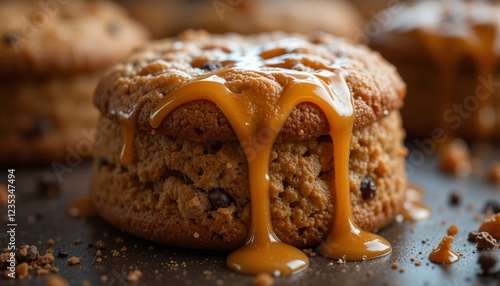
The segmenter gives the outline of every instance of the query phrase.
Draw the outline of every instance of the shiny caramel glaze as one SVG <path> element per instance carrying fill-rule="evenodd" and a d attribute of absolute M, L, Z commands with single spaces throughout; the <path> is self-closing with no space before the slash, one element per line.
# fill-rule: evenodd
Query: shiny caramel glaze
<path fill-rule="evenodd" d="M 449 264 L 457 262 L 460 258 L 459 255 L 452 250 L 452 245 L 454 241 L 454 240 L 453 236 L 447 236 L 442 239 L 437 249 L 434 250 L 430 253 L 429 258 L 432 262 L 440 264 Z"/>
<path fill-rule="evenodd" d="M 351 212 L 349 180 L 349 158 L 351 134 L 355 121 L 355 111 L 352 93 L 345 79 L 353 62 L 346 57 L 341 57 L 329 62 L 311 62 L 307 68 L 290 68 L 290 61 L 308 61 L 301 58 L 301 54 L 306 53 L 313 44 L 301 38 L 285 38 L 260 45 L 253 45 L 243 49 L 225 50 L 218 60 L 219 66 L 214 70 L 194 77 L 159 98 L 154 105 L 149 117 L 149 123 L 153 133 L 160 129 L 167 117 L 174 113 L 176 109 L 194 101 L 208 101 L 213 103 L 220 109 L 232 128 L 241 144 L 246 146 L 243 150 L 247 158 L 249 171 L 251 210 L 251 223 L 246 245 L 232 253 L 227 260 L 228 265 L 236 271 L 247 274 L 268 273 L 282 275 L 297 272 L 306 268 L 309 263 L 307 256 L 301 251 L 281 242 L 274 233 L 271 221 L 269 191 L 269 176 L 268 172 L 271 149 L 292 111 L 299 105 L 305 103 L 313 104 L 322 111 L 329 127 L 329 134 L 334 142 L 333 146 L 335 178 L 331 196 L 336 205 L 332 229 L 327 239 L 320 245 L 319 254 L 335 259 L 360 260 L 378 257 L 387 254 L 392 250 L 390 244 L 380 236 L 361 230 L 354 222 Z M 280 86 L 280 95 L 276 98 L 271 98 L 267 93 L 252 94 L 234 90 L 227 79 L 241 74 L 255 74 L 275 80 Z M 111 110 L 123 127 L 123 146 L 121 161 L 127 163 L 133 160 L 133 148 L 136 123 L 141 118 L 140 111 L 143 106 L 134 106 L 128 113 Z M 264 140 L 252 140 L 264 134 Z M 387 109 L 374 111 L 388 113 Z M 178 42 L 180 48 L 184 43 Z M 206 65 L 207 61 L 198 64 Z"/>

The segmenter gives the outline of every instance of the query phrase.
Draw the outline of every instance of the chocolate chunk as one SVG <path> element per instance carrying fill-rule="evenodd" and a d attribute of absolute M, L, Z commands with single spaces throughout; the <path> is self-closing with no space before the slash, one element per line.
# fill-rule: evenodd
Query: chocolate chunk
<path fill-rule="evenodd" d="M 68 256 L 68 253 L 62 250 L 60 250 L 59 252 L 58 250 L 57 256 L 60 258 L 64 258 Z"/>
<path fill-rule="evenodd" d="M 56 175 L 50 172 L 44 172 L 38 176 L 37 181 L 38 192 L 41 196 L 49 198 L 52 198 L 60 196 L 62 191 L 61 186 Z"/>
<path fill-rule="evenodd" d="M 115 22 L 110 22 L 107 26 L 108 31 L 111 35 L 116 36 L 120 33 L 121 33 L 122 28 L 121 25 Z"/>
<path fill-rule="evenodd" d="M 492 200 L 488 200 L 485 205 L 484 208 L 483 212 L 485 213 L 489 211 L 491 211 L 493 214 L 500 213 L 500 202 L 498 201 Z"/>
<path fill-rule="evenodd" d="M 43 118 L 37 120 L 32 128 L 23 134 L 26 139 L 32 139 L 40 136 L 45 135 L 53 131 L 54 130 L 54 126 L 51 120 Z"/>
<path fill-rule="evenodd" d="M 25 245 L 16 250 L 16 256 L 19 262 L 25 262 L 30 263 L 36 260 L 37 260 L 39 252 L 38 251 L 36 246 L 32 245 Z"/>
<path fill-rule="evenodd" d="M 492 237 L 489 233 L 485 232 L 481 232 L 476 238 L 477 245 L 477 249 L 483 250 L 488 249 L 492 249 L 496 248 L 496 239 Z"/>
<path fill-rule="evenodd" d="M 109 164 L 108 163 L 108 162 L 106 158 L 107 157 L 101 156 L 98 159 L 98 167 L 99 169 L 104 166 Z"/>
<path fill-rule="evenodd" d="M 10 32 L 4 36 L 4 41 L 5 43 L 13 45 L 19 41 L 19 37 L 16 33 Z"/>
<path fill-rule="evenodd" d="M 469 232 L 468 236 L 468 240 L 471 242 L 476 242 L 476 239 L 477 237 L 480 233 L 476 231 L 473 231 Z"/>
<path fill-rule="evenodd" d="M 461 193 L 457 191 L 454 191 L 450 194 L 449 201 L 451 205 L 456 206 L 460 204 L 462 199 L 462 195 Z"/>
<path fill-rule="evenodd" d="M 105 247 L 107 247 L 105 242 L 101 240 L 97 240 L 99 241 L 96 241 L 93 245 L 94 248 L 98 250 L 103 250 L 107 248 Z"/>
<path fill-rule="evenodd" d="M 482 253 L 478 259 L 478 263 L 479 263 L 482 270 L 484 274 L 486 274 L 490 273 L 490 270 L 494 268 L 497 262 L 497 260 L 493 254 L 489 253 Z"/>
<path fill-rule="evenodd" d="M 373 199 L 375 197 L 376 191 L 376 186 L 372 179 L 368 177 L 365 177 L 365 178 L 361 180 L 360 191 L 361 191 L 363 200 Z"/>
<path fill-rule="evenodd" d="M 209 62 L 204 63 L 200 68 L 207 71 L 214 71 L 219 69 L 222 68 L 222 64 L 218 62 L 213 62 L 209 61 Z"/>
<path fill-rule="evenodd" d="M 224 208 L 229 206 L 233 201 L 233 199 L 224 189 L 220 188 L 213 188 L 215 189 L 211 189 L 208 193 L 208 197 L 213 209 Z"/>

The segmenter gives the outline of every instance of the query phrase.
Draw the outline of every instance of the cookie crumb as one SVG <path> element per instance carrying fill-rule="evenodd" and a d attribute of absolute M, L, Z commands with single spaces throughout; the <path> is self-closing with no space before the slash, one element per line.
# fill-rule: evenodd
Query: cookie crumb
<path fill-rule="evenodd" d="M 24 262 L 23 262 L 18 265 L 17 266 L 15 271 L 19 278 L 22 279 L 28 276 L 29 272 L 29 267 L 28 263 Z"/>
<path fill-rule="evenodd" d="M 455 236 L 457 235 L 459 230 L 458 231 L 458 227 L 455 225 L 451 225 L 447 230 L 447 234 L 450 236 Z"/>
<path fill-rule="evenodd" d="M 98 250 L 102 250 L 106 249 L 106 243 L 102 240 L 97 240 L 93 245 L 94 248 Z"/>
<path fill-rule="evenodd" d="M 101 275 L 100 277 L 100 281 L 104 283 L 107 282 L 108 282 L 109 279 L 107 275 Z"/>
<path fill-rule="evenodd" d="M 125 240 L 121 237 L 117 237 L 115 240 L 115 242 L 119 243 L 123 243 Z"/>
<path fill-rule="evenodd" d="M 113 257 L 119 257 L 120 255 L 120 254 L 117 250 L 113 249 L 112 251 L 111 249 L 111 253 Z"/>
<path fill-rule="evenodd" d="M 303 252 L 310 257 L 314 257 L 316 256 L 316 252 L 313 252 L 315 251 L 311 248 L 307 249 L 303 249 Z"/>
<path fill-rule="evenodd" d="M 204 276 L 210 276 L 214 273 L 212 271 L 208 270 L 203 270 L 202 273 Z"/>
<path fill-rule="evenodd" d="M 47 243 L 49 246 L 53 246 L 55 244 L 55 240 L 51 238 L 52 239 L 48 239 L 47 242 Z"/>
<path fill-rule="evenodd" d="M 394 262 L 391 266 L 392 269 L 398 269 L 399 268 L 399 264 L 395 262 L 395 264 Z"/>
<path fill-rule="evenodd" d="M 74 256 L 68 259 L 68 265 L 75 265 L 80 264 L 81 260 L 81 258 L 80 257 L 76 257 Z"/>
<path fill-rule="evenodd" d="M 441 153 L 441 170 L 446 173 L 453 174 L 460 177 L 464 177 L 468 175 L 471 171 L 471 164 L 469 148 L 463 139 L 456 139 L 444 146 L 444 147 Z"/>
<path fill-rule="evenodd" d="M 367 277 L 373 277 L 374 276 L 374 272 L 370 270 L 367 272 Z"/>
<path fill-rule="evenodd" d="M 136 269 L 132 271 L 126 276 L 126 280 L 129 282 L 137 282 L 142 276 L 142 272 L 140 270 Z"/>
<path fill-rule="evenodd" d="M 193 234 L 194 238 L 198 239 L 200 236 L 201 235 L 197 232 L 196 232 Z"/>
<path fill-rule="evenodd" d="M 80 245 L 82 242 L 83 241 L 79 238 L 77 238 L 74 242 L 75 245 Z"/>
<path fill-rule="evenodd" d="M 500 239 L 500 213 L 499 213 L 494 216 L 485 220 L 482 224 L 479 229 L 479 232 L 488 232 L 492 237 Z"/>
<path fill-rule="evenodd" d="M 404 273 L 405 271 L 405 269 L 404 268 L 400 268 L 399 271 L 400 273 Z"/>
<path fill-rule="evenodd" d="M 270 274 L 264 273 L 260 273 L 262 274 L 258 274 L 254 279 L 253 278 L 252 285 L 257 286 L 270 286 L 274 285 L 274 279 Z"/>
<path fill-rule="evenodd" d="M 418 267 L 419 266 L 421 266 L 421 262 L 419 261 L 417 261 L 413 264 Z"/>
<path fill-rule="evenodd" d="M 45 284 L 45 286 L 70 286 L 69 282 L 63 278 L 57 275 L 51 275 L 47 277 Z"/>
<path fill-rule="evenodd" d="M 489 233 L 485 232 L 480 232 L 478 236 L 476 238 L 477 245 L 477 249 L 482 250 L 493 249 L 497 247 L 496 239 L 492 237 Z"/>

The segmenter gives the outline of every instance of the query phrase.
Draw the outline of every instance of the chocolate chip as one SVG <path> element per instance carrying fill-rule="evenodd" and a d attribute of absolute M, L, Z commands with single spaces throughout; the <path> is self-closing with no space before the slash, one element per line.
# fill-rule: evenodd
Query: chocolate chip
<path fill-rule="evenodd" d="M 120 33 L 122 29 L 121 25 L 115 22 L 110 22 L 107 26 L 108 31 L 111 35 L 115 36 L 119 34 Z"/>
<path fill-rule="evenodd" d="M 38 192 L 41 196 L 49 198 L 52 198 L 60 196 L 62 192 L 61 186 L 58 179 L 56 175 L 50 172 L 44 172 L 38 176 L 37 181 Z"/>
<path fill-rule="evenodd" d="M 106 165 L 108 165 L 108 162 L 106 158 L 107 157 L 101 156 L 98 159 L 98 167 L 99 169 Z"/>
<path fill-rule="evenodd" d="M 488 200 L 485 205 L 484 208 L 483 212 L 485 213 L 489 211 L 490 211 L 495 214 L 498 213 L 500 213 L 500 202 L 498 201 L 492 200 Z"/>
<path fill-rule="evenodd" d="M 478 259 L 478 263 L 479 263 L 482 270 L 484 274 L 486 274 L 490 273 L 490 270 L 494 268 L 497 262 L 497 260 L 493 254 L 489 253 L 482 253 Z"/>
<path fill-rule="evenodd" d="M 487 249 L 492 249 L 496 248 L 496 239 L 491 236 L 488 232 L 481 232 L 476 238 L 477 244 L 476 248 L 482 250 Z"/>
<path fill-rule="evenodd" d="M 64 258 L 68 256 L 68 253 L 62 250 L 60 250 L 59 252 L 58 250 L 57 256 L 60 258 Z"/>
<path fill-rule="evenodd" d="M 461 193 L 457 191 L 454 191 L 450 194 L 449 201 L 451 205 L 456 206 L 460 204 L 462 199 L 462 195 Z"/>
<path fill-rule="evenodd" d="M 468 236 L 468 240 L 471 242 L 476 242 L 476 239 L 477 237 L 480 233 L 476 231 L 473 231 L 469 232 Z"/>
<path fill-rule="evenodd" d="M 99 241 L 96 241 L 93 245 L 94 248 L 98 250 L 103 250 L 107 248 L 105 247 L 107 247 L 105 242 L 101 240 L 97 240 Z"/>
<path fill-rule="evenodd" d="M 51 120 L 43 118 L 37 120 L 32 128 L 23 134 L 26 139 L 32 139 L 49 133 L 53 131 L 54 130 L 54 126 Z"/>
<path fill-rule="evenodd" d="M 4 41 L 5 43 L 13 45 L 19 41 L 19 37 L 16 33 L 10 32 L 4 36 Z"/>
<path fill-rule="evenodd" d="M 376 191 L 376 186 L 372 179 L 369 177 L 365 177 L 365 178 L 361 180 L 360 191 L 361 191 L 363 200 L 373 199 L 375 197 Z"/>
<path fill-rule="evenodd" d="M 24 245 L 19 248 L 16 252 L 16 256 L 19 262 L 25 262 L 29 263 L 34 261 L 37 260 L 39 252 L 38 251 L 36 246 L 32 245 L 28 246 L 29 245 Z"/>
<path fill-rule="evenodd" d="M 214 62 L 211 61 L 204 63 L 200 68 L 207 71 L 214 71 L 219 69 L 223 67 L 222 66 L 220 62 Z"/>
<path fill-rule="evenodd" d="M 228 207 L 233 201 L 233 199 L 224 189 L 220 188 L 213 188 L 215 189 L 211 189 L 208 193 L 208 197 L 211 205 L 212 205 L 213 209 L 224 208 Z"/>

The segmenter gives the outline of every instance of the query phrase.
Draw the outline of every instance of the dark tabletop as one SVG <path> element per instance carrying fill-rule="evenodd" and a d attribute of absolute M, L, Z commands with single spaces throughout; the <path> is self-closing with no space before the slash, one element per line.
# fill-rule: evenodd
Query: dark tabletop
<path fill-rule="evenodd" d="M 226 253 L 222 253 L 188 250 L 168 247 L 143 240 L 124 233 L 99 218 L 77 219 L 69 217 L 66 212 L 68 204 L 86 194 L 89 186 L 90 166 L 88 162 L 82 164 L 64 176 L 61 195 L 55 198 L 42 197 L 37 190 L 37 178 L 41 172 L 52 171 L 50 167 L 16 167 L 17 215 L 17 245 L 36 245 L 42 253 L 50 247 L 55 251 L 55 266 L 59 268 L 59 275 L 69 281 L 71 285 L 81 285 L 85 280 L 95 285 L 251 285 L 254 277 L 236 274 L 225 266 Z M 423 187 L 426 191 L 424 201 L 431 208 L 432 216 L 428 220 L 414 223 L 401 221 L 393 223 L 379 232 L 393 244 L 393 252 L 389 255 L 379 259 L 341 264 L 318 256 L 312 257 L 310 267 L 301 273 L 276 279 L 275 285 L 477 285 L 500 285 L 500 280 L 492 276 L 478 275 L 482 272 L 477 261 L 480 254 L 473 243 L 467 241 L 467 233 L 481 226 L 476 215 L 482 213 L 485 203 L 490 200 L 500 200 L 500 191 L 485 180 L 484 175 L 489 162 L 495 160 L 500 161 L 500 148 L 493 148 L 477 161 L 483 166 L 466 178 L 458 178 L 441 174 L 438 170 L 438 162 L 435 156 L 409 156 L 410 181 Z M 459 231 L 454 243 L 454 250 L 464 255 L 457 263 L 449 265 L 438 265 L 429 261 L 428 256 L 431 250 L 437 246 L 451 224 L 458 225 Z M 0 285 L 43 285 L 47 276 L 32 273 L 28 279 L 12 281 L 0 278 Z M 102 257 L 107 256 L 101 263 L 96 263 L 96 250 L 87 245 L 103 239 L 107 244 Z M 0 247 L 4 248 L 7 244 L 5 216 L 6 208 L 0 206 L 2 221 L 0 228 Z M 67 252 L 69 256 L 83 257 L 81 263 L 73 266 L 67 265 L 67 258 L 57 258 L 57 252 L 61 250 Z M 126 275 L 136 268 L 144 275 L 135 283 L 126 282 Z M 449 202 L 450 194 L 456 190 L 463 195 L 459 206 L 452 206 Z M 3 166 L 1 183 L 6 184 L 8 166 Z M 112 257 L 111 252 L 114 248 L 120 252 L 121 257 Z M 491 251 L 500 261 L 500 249 Z M 404 272 L 390 267 L 397 262 Z M 46 244 L 50 238 L 55 240 L 53 247 Z M 101 281 L 103 274 L 108 278 L 106 282 Z M 411 152 L 420 152 L 417 148 L 412 148 Z M 75 244 L 75 240 L 81 240 L 81 244 Z M 120 251 L 125 246 L 126 250 Z"/>

